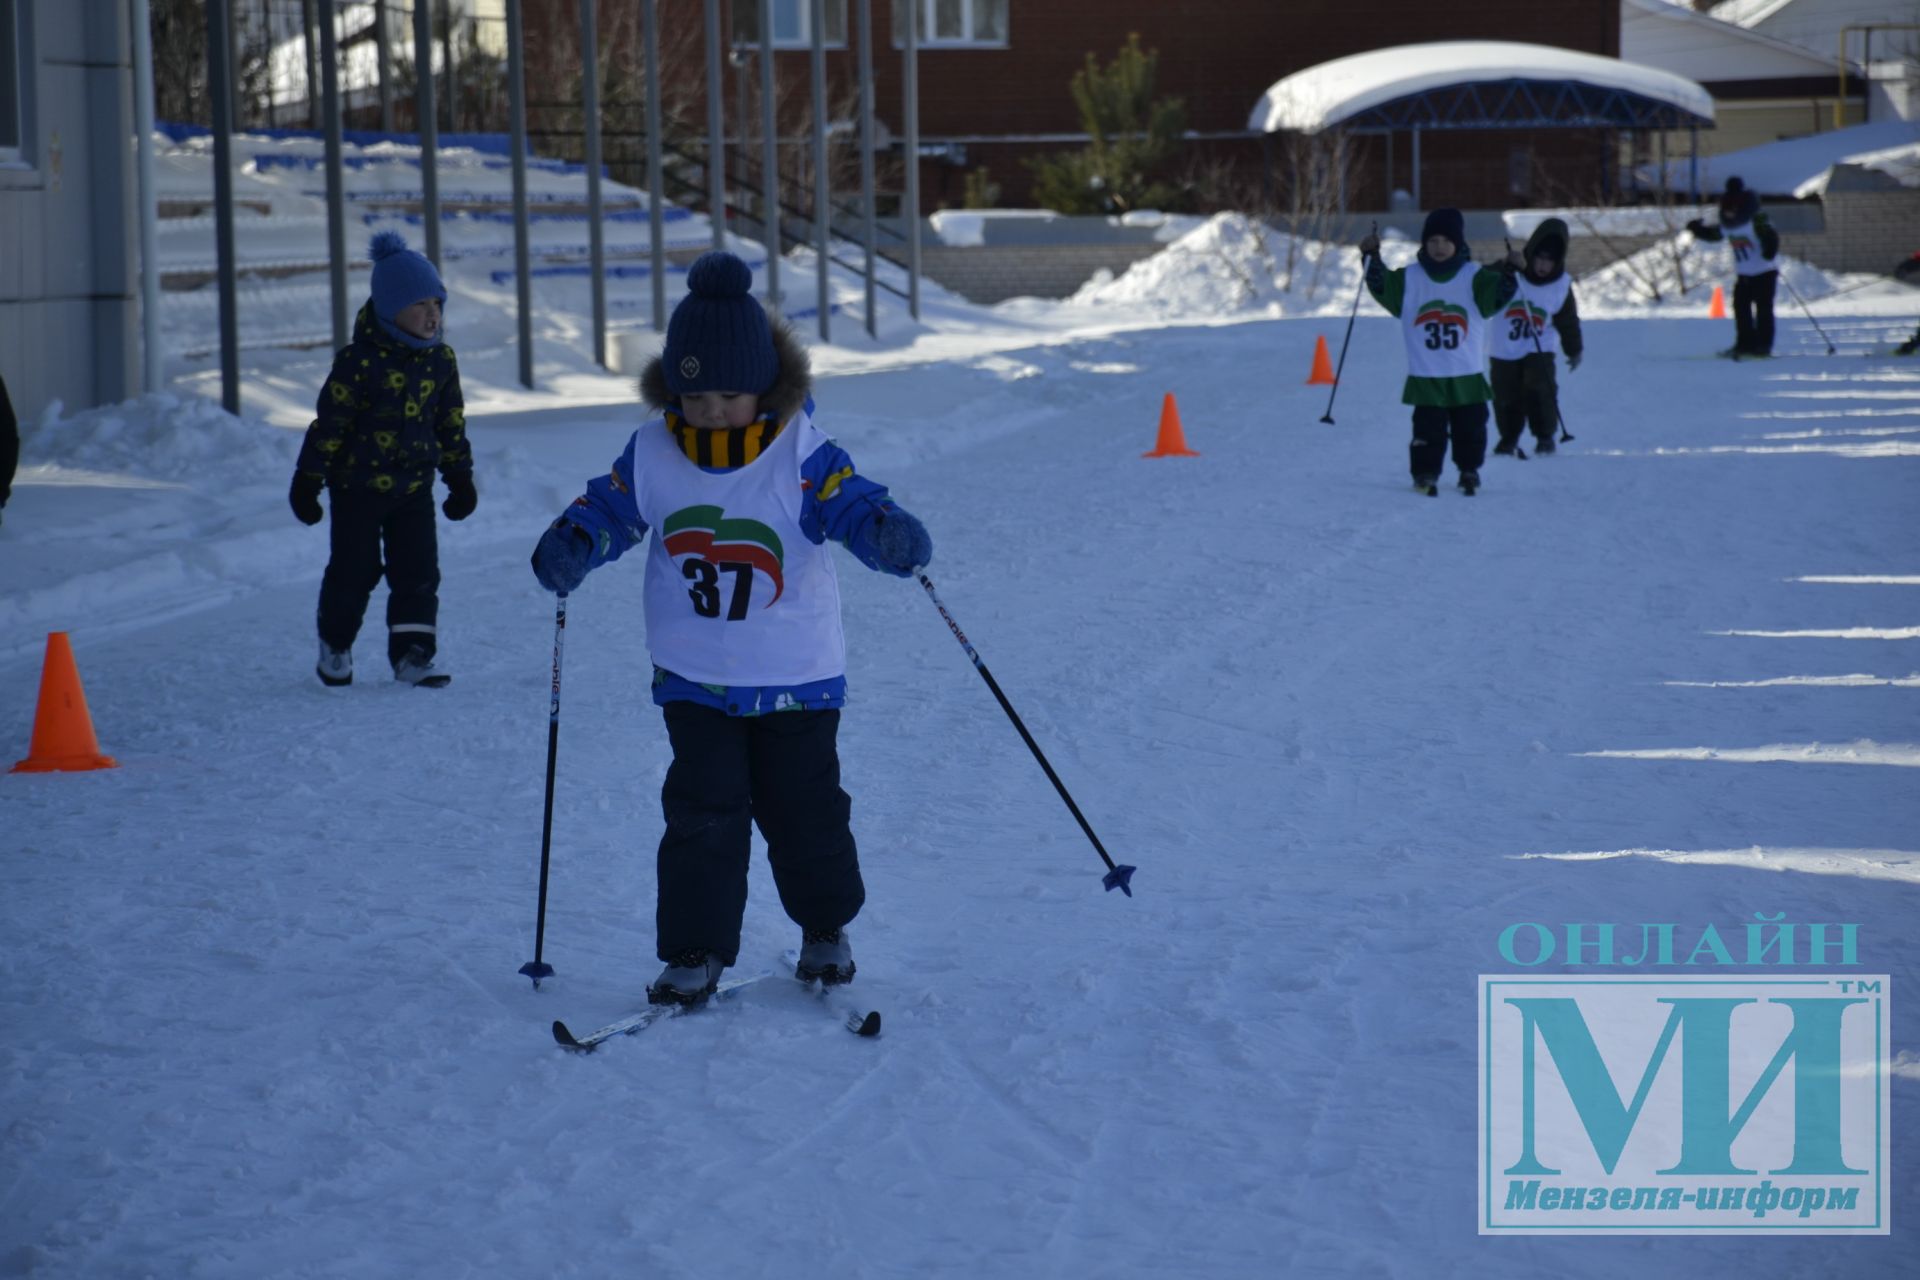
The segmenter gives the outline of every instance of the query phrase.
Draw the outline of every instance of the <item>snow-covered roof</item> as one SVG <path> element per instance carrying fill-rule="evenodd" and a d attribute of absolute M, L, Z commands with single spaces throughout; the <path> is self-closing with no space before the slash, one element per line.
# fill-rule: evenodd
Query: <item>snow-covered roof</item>
<path fill-rule="evenodd" d="M 1778 39 L 1665 0 L 1621 0 L 1620 56 L 1624 61 L 1663 70 L 1703 82 L 1830 76 L 1837 72 L 1833 54 L 1823 56 L 1802 46 Z"/>
<path fill-rule="evenodd" d="M 1830 169 L 1846 162 L 1879 171 L 1902 185 L 1920 185 L 1920 121 L 1891 120 L 1763 144 L 1733 152 L 1699 158 L 1699 180 L 1702 190 L 1717 191 L 1729 176 L 1740 176 L 1747 187 L 1762 195 L 1803 197 L 1821 192 Z M 1691 186 L 1690 161 L 1684 159 L 1668 161 L 1665 185 L 1672 191 L 1688 191 Z M 1657 184 L 1657 166 L 1645 170 L 1648 179 Z"/>
<path fill-rule="evenodd" d="M 1251 113 L 1250 128 L 1264 132 L 1287 130 L 1315 132 L 1330 126 L 1472 128 L 1567 125 L 1676 126 L 1713 122 L 1712 98 L 1698 83 L 1673 73 L 1594 54 L 1543 45 L 1496 41 L 1446 41 L 1378 49 L 1329 61 L 1285 77 L 1267 89 Z"/>

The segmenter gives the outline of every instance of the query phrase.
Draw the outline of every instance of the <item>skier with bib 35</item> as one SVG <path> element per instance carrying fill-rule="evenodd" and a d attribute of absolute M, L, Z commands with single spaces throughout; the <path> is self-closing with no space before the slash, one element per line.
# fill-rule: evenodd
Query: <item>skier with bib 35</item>
<path fill-rule="evenodd" d="M 850 980 L 856 971 L 846 930 L 865 897 L 835 743 L 845 694 L 845 648 L 831 543 L 843 544 L 865 566 L 906 578 L 930 560 L 931 540 L 920 521 L 893 503 L 814 422 L 807 352 L 750 294 L 751 268 L 732 254 L 715 251 L 697 260 L 669 324 L 663 353 L 642 371 L 640 393 L 655 415 L 633 434 L 622 454 L 543 534 L 531 558 L 535 575 L 548 591 L 570 594 L 589 573 L 641 544 L 652 530 L 642 591 L 653 700 L 662 710 L 673 754 L 661 795 L 665 824 L 657 855 L 656 951 L 665 968 L 647 991 L 652 1004 L 692 1004 L 705 998 L 737 958 L 747 894 L 751 827 L 760 827 L 781 906 L 803 932 L 798 974 L 828 984 Z"/>
<path fill-rule="evenodd" d="M 1479 470 L 1486 456 L 1489 388 L 1485 373 L 1487 321 L 1501 310 L 1515 291 L 1512 272 L 1484 269 L 1473 263 L 1464 235 L 1464 218 L 1457 209 L 1439 207 L 1426 216 L 1416 263 L 1389 271 L 1379 256 L 1380 240 L 1372 232 L 1361 241 L 1368 291 L 1388 312 L 1400 318 L 1409 369 L 1401 401 L 1413 407 L 1410 465 L 1415 490 L 1435 496 L 1450 442 L 1461 490 L 1470 496 L 1480 488 Z"/>

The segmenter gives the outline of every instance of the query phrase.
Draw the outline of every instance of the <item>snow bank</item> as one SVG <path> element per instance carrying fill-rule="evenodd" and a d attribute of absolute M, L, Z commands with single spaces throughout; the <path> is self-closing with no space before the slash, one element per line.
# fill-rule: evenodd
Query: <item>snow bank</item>
<path fill-rule="evenodd" d="M 1287 235 L 1241 213 L 1216 215 L 1116 278 L 1102 271 L 1071 298 L 1074 303 L 1147 309 L 1167 318 L 1242 315 L 1297 316 L 1337 311 L 1350 307 L 1360 279 L 1360 258 L 1351 245 Z"/>
<path fill-rule="evenodd" d="M 62 469 L 114 474 L 150 480 L 192 482 L 192 487 L 213 490 L 289 474 L 300 444 L 297 433 L 235 418 L 213 400 L 159 393 L 62 418 L 63 404 L 55 400 L 35 422 L 22 425 L 22 466 L 50 465 Z"/>

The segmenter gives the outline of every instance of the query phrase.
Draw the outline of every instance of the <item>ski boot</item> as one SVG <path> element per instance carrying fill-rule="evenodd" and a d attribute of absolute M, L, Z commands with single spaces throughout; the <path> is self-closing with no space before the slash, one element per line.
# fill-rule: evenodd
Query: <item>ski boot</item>
<path fill-rule="evenodd" d="M 856 972 L 849 940 L 844 930 L 803 930 L 803 942 L 796 968 L 796 976 L 804 982 L 818 981 L 827 987 L 851 982 Z"/>
<path fill-rule="evenodd" d="M 329 687 L 342 687 L 352 684 L 352 658 L 350 649 L 333 649 L 323 639 L 319 643 L 319 655 L 316 667 L 316 673 L 321 682 Z"/>
<path fill-rule="evenodd" d="M 397 682 L 418 687 L 437 688 L 447 686 L 451 680 L 451 675 L 436 668 L 431 657 L 424 648 L 415 645 L 394 663 L 394 677 Z"/>
<path fill-rule="evenodd" d="M 1413 488 L 1416 492 L 1435 497 L 1438 497 L 1437 476 L 1415 474 L 1413 478 Z"/>
<path fill-rule="evenodd" d="M 686 1006 L 702 1002 L 713 993 L 726 966 L 716 957 L 703 949 L 681 953 L 670 960 L 655 982 L 648 987 L 646 992 L 649 1003 L 657 1005 L 670 1004 Z"/>

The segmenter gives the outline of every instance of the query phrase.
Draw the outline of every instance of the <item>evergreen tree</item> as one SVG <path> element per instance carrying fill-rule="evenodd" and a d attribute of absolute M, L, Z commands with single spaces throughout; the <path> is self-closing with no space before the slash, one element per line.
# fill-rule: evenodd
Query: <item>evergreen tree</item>
<path fill-rule="evenodd" d="M 1131 33 L 1111 64 L 1102 67 L 1091 52 L 1070 83 L 1070 91 L 1090 143 L 1085 149 L 1029 161 L 1035 176 L 1035 197 L 1042 206 L 1070 214 L 1118 213 L 1143 207 L 1168 208 L 1178 199 L 1178 189 L 1162 177 L 1181 145 L 1187 120 L 1180 98 L 1154 98 L 1158 50 L 1141 50 L 1137 33 Z"/>

